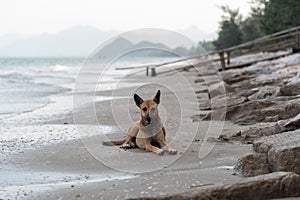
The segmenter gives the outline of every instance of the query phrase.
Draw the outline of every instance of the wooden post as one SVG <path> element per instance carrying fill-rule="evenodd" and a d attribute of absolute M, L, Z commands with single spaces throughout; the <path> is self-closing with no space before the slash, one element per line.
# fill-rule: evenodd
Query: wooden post
<path fill-rule="evenodd" d="M 152 67 L 151 70 L 151 75 L 152 77 L 156 76 L 156 72 L 155 67 Z"/>
<path fill-rule="evenodd" d="M 300 52 L 300 32 L 299 34 L 300 30 L 300 29 L 297 30 L 298 34 L 296 36 L 295 46 L 293 48 L 293 53 L 297 53 Z"/>
<path fill-rule="evenodd" d="M 222 51 L 223 52 L 219 52 L 220 59 L 221 63 L 222 71 L 225 71 L 226 69 L 225 60 L 224 56 L 224 52 Z"/>
<path fill-rule="evenodd" d="M 298 31 L 297 38 L 297 48 L 300 49 L 300 33 Z M 300 29 L 297 30 L 300 31 Z"/>
<path fill-rule="evenodd" d="M 227 51 L 227 65 L 230 65 L 230 51 Z"/>
<path fill-rule="evenodd" d="M 149 76 L 149 66 L 147 66 L 146 69 L 146 76 Z"/>

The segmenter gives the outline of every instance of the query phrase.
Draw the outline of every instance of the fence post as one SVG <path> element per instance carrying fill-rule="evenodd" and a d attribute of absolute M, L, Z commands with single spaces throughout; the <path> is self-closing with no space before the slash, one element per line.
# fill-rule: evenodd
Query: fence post
<path fill-rule="evenodd" d="M 295 45 L 292 50 L 293 50 L 293 53 L 296 53 L 300 51 L 300 29 L 295 30 L 297 31 L 297 33 L 295 37 L 296 37 L 295 40 Z"/>
<path fill-rule="evenodd" d="M 149 76 L 149 66 L 147 66 L 146 69 L 146 76 Z"/>
<path fill-rule="evenodd" d="M 300 29 L 296 30 L 298 31 L 297 38 L 297 48 L 300 49 Z"/>
<path fill-rule="evenodd" d="M 220 52 L 219 53 L 221 63 L 222 71 L 225 71 L 226 69 L 225 60 L 224 56 L 224 52 L 222 51 Z"/>
<path fill-rule="evenodd" d="M 152 67 L 151 70 L 151 75 L 152 77 L 156 76 L 156 72 L 155 67 Z"/>
<path fill-rule="evenodd" d="M 227 65 L 230 65 L 230 51 L 227 51 Z"/>

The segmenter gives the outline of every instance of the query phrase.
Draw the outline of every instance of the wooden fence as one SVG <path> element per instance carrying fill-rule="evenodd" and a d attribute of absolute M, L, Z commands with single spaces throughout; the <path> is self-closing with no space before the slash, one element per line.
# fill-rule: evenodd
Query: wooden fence
<path fill-rule="evenodd" d="M 248 54 L 252 54 L 262 52 L 271 52 L 275 51 L 284 50 L 290 48 L 292 49 L 292 52 L 300 51 L 300 26 L 298 26 L 269 35 L 241 44 L 228 48 L 202 55 L 176 60 L 159 64 L 139 66 L 134 66 L 122 68 L 116 68 L 116 70 L 146 68 L 146 75 L 156 76 L 156 68 L 159 67 L 178 62 L 196 58 L 200 58 L 204 56 L 212 56 L 219 55 L 219 59 L 215 59 L 212 61 L 221 61 L 221 70 L 225 70 L 232 67 L 241 67 L 252 64 L 252 63 L 261 61 L 263 60 L 258 60 L 245 63 L 240 63 L 236 65 L 231 65 L 231 60 L 229 59 L 236 57 Z M 268 60 L 277 58 L 283 54 L 271 58 L 267 58 Z"/>
<path fill-rule="evenodd" d="M 294 51 L 299 51 L 300 47 L 300 26 L 298 26 L 269 35 L 238 45 L 225 49 L 218 51 L 210 53 L 213 54 L 219 54 L 222 70 L 226 70 L 227 67 L 230 67 L 230 60 L 231 58 L 247 54 L 251 54 L 261 52 L 269 52 L 281 50 L 285 49 L 290 48 Z"/>

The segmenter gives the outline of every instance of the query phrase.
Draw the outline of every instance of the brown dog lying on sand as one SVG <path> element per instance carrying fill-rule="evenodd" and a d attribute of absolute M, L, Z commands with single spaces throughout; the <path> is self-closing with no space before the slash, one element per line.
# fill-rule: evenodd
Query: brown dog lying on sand
<path fill-rule="evenodd" d="M 113 141 L 103 142 L 104 145 L 110 146 L 117 145 L 121 145 L 121 148 L 135 148 L 136 146 L 139 148 L 156 153 L 156 154 L 161 155 L 164 153 L 164 147 L 171 154 L 177 154 L 177 150 L 171 147 L 166 141 L 166 132 L 158 113 L 158 105 L 160 102 L 160 91 L 159 89 L 154 98 L 150 100 L 144 100 L 136 94 L 134 94 L 134 100 L 136 104 L 140 109 L 141 113 L 141 120 L 133 123 L 130 127 L 127 134 L 125 139 L 120 141 Z"/>

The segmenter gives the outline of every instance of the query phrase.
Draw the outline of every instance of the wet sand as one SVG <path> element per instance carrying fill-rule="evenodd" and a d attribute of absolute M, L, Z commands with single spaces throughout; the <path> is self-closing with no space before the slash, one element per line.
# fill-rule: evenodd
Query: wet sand
<path fill-rule="evenodd" d="M 221 135 L 231 135 L 247 128 L 246 126 L 239 126 L 230 122 L 214 121 L 206 121 L 194 122 L 191 117 L 197 114 L 205 114 L 205 111 L 199 111 L 198 103 L 205 102 L 208 98 L 206 91 L 208 81 L 196 85 L 195 80 L 199 79 L 198 71 L 192 70 L 178 73 L 190 83 L 193 93 L 183 87 L 177 87 L 177 101 L 172 91 L 167 88 L 171 85 L 176 86 L 178 72 L 174 72 L 155 77 L 146 77 L 140 74 L 129 78 L 125 81 L 140 84 L 145 83 L 146 79 L 152 84 L 139 88 L 135 86 L 122 88 L 112 91 L 97 92 L 97 96 L 109 96 L 113 92 L 118 98 L 89 104 L 73 113 L 74 117 L 70 114 L 59 120 L 54 121 L 50 119 L 46 125 L 40 125 L 40 132 L 56 132 L 55 127 L 63 127 L 57 142 L 37 142 L 28 141 L 30 148 L 21 145 L 18 151 L 11 152 L 2 156 L 1 175 L 5 181 L 1 185 L 0 189 L 4 199 L 119 199 L 148 196 L 167 195 L 190 190 L 194 188 L 237 182 L 243 178 L 232 169 L 238 158 L 252 151 L 252 144 L 243 144 L 239 141 L 217 142 L 213 139 Z M 158 88 L 162 91 L 160 110 L 167 132 L 167 141 L 178 150 L 178 155 L 167 155 L 160 156 L 138 149 L 134 149 L 125 151 L 117 147 L 104 147 L 101 142 L 110 139 L 120 139 L 124 137 L 126 129 L 130 126 L 129 120 L 139 120 L 139 111 L 130 97 L 136 89 L 141 96 L 149 98 L 153 96 Z M 210 142 L 206 142 L 207 146 L 203 145 L 208 137 L 207 132 L 212 133 Z M 210 153 L 199 159 L 200 148 L 203 154 L 206 150 Z M 204 91 L 198 92 L 195 99 L 195 91 Z M 211 74 L 209 80 L 214 80 Z M 217 130 L 213 135 L 213 129 Z"/>

